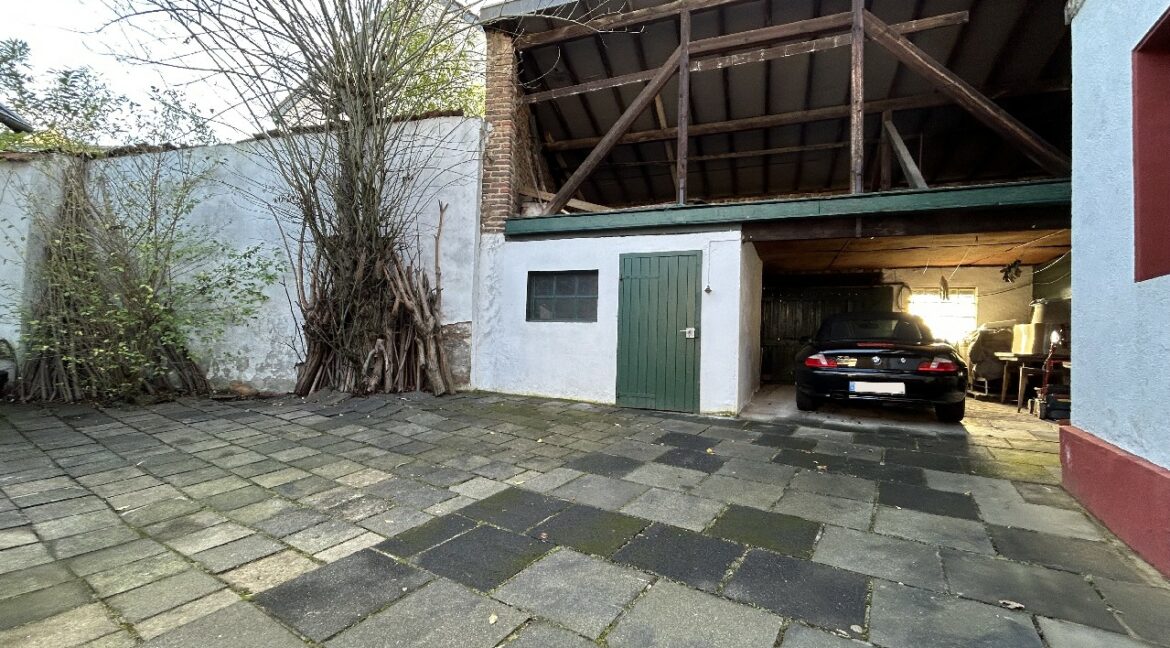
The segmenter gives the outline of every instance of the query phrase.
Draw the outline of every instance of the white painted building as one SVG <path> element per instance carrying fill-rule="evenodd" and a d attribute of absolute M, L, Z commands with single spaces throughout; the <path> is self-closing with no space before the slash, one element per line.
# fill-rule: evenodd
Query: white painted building
<path fill-rule="evenodd" d="M 1170 352 L 1170 135 L 1170 3 L 1166 0 L 1075 0 L 1066 7 L 1073 31 L 1073 154 L 1074 289 L 1073 335 L 1075 344 L 1072 424 L 1061 431 L 1065 486 L 1117 534 L 1162 571 L 1170 573 L 1170 432 L 1164 410 L 1170 399 L 1170 384 L 1161 368 Z"/>

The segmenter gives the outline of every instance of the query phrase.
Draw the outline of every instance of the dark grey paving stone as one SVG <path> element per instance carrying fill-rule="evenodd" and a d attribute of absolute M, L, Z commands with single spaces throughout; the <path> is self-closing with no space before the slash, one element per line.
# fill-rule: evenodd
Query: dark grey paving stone
<path fill-rule="evenodd" d="M 223 583 L 201 572 L 190 570 L 108 598 L 106 602 L 121 613 L 128 620 L 135 623 L 223 588 Z"/>
<path fill-rule="evenodd" d="M 885 482 L 879 485 L 878 498 L 879 504 L 924 512 L 938 515 L 968 519 L 979 519 L 979 510 L 972 496 L 968 494 L 943 491 L 914 485 Z"/>
<path fill-rule="evenodd" d="M 591 453 L 565 463 L 565 467 L 583 472 L 610 477 L 619 478 L 624 476 L 643 465 L 643 462 L 624 456 L 613 455 L 602 453 Z"/>
<path fill-rule="evenodd" d="M 529 535 L 540 540 L 574 548 L 585 553 L 604 556 L 609 556 L 648 526 L 649 522 L 642 519 L 618 513 L 581 505 L 573 505 L 532 529 Z"/>
<path fill-rule="evenodd" d="M 744 552 L 744 547 L 736 543 L 661 524 L 653 524 L 614 555 L 613 560 L 656 573 L 706 591 L 715 591 L 729 567 Z"/>
<path fill-rule="evenodd" d="M 420 554 L 417 561 L 420 566 L 435 573 L 485 592 L 493 589 L 522 570 L 549 551 L 549 545 L 530 538 L 486 526 L 480 526 L 445 543 Z"/>
<path fill-rule="evenodd" d="M 22 511 L 27 518 L 29 522 L 36 523 L 86 513 L 102 510 L 108 510 L 108 505 L 98 497 L 85 496 L 80 498 L 28 508 Z"/>
<path fill-rule="evenodd" d="M 148 539 L 138 539 L 130 542 L 76 557 L 68 561 L 69 568 L 79 576 L 84 576 L 134 562 L 141 559 L 167 552 L 166 548 L 154 540 Z"/>
<path fill-rule="evenodd" d="M 723 590 L 723 595 L 735 600 L 771 610 L 783 616 L 801 619 L 822 627 L 846 630 L 855 625 L 864 626 L 868 589 L 866 576 L 758 549 L 750 551 L 742 564 Z"/>
<path fill-rule="evenodd" d="M 304 642 L 278 623 L 246 602 L 238 602 L 161 635 L 144 644 L 142 648 L 239 648 L 243 646 L 250 648 L 304 648 Z"/>
<path fill-rule="evenodd" d="M 1032 612 L 1094 626 L 1115 632 L 1124 631 L 1107 609 L 1104 602 L 1083 578 L 1075 574 L 960 552 L 944 548 L 941 553 L 951 590 L 963 596 L 995 604 L 1002 599 L 1019 602 Z"/>
<path fill-rule="evenodd" d="M 1015 488 L 1025 500 L 1029 503 L 1078 511 L 1082 510 L 1080 504 L 1059 486 L 1043 484 L 1020 482 L 1022 483 L 1014 483 Z"/>
<path fill-rule="evenodd" d="M 75 579 L 75 575 L 60 562 L 56 562 L 0 574 L 0 600 L 14 597 L 50 587 Z"/>
<path fill-rule="evenodd" d="M 328 479 L 314 475 L 276 486 L 272 490 L 285 497 L 292 499 L 297 499 L 311 495 L 337 487 L 337 483 Z"/>
<path fill-rule="evenodd" d="M 812 555 L 814 545 L 821 528 L 819 523 L 788 515 L 763 511 L 753 508 L 736 505 L 731 505 L 715 522 L 708 531 L 710 534 L 753 546 L 766 548 L 783 553 L 806 558 Z"/>
<path fill-rule="evenodd" d="M 475 527 L 476 522 L 460 515 L 453 514 L 436 518 L 407 530 L 374 546 L 375 549 L 403 557 L 410 557 L 444 542 Z"/>
<path fill-rule="evenodd" d="M 656 462 L 683 468 L 702 471 L 708 473 L 713 473 L 717 471 L 726 463 L 727 459 L 701 451 L 692 450 L 684 448 L 676 448 L 665 453 L 654 460 Z"/>
<path fill-rule="evenodd" d="M 1010 611 L 1003 608 L 878 580 L 875 582 L 870 620 L 870 639 L 879 645 L 890 646 L 945 648 L 1041 648 L 1042 644 L 1027 613 Z"/>
<path fill-rule="evenodd" d="M 63 538 L 47 543 L 53 554 L 59 559 L 63 559 L 110 547 L 141 538 L 138 532 L 131 528 L 123 525 L 119 525 Z"/>
<path fill-rule="evenodd" d="M 630 602 L 650 583 L 651 578 L 640 572 L 566 549 L 551 554 L 522 571 L 494 594 L 494 598 L 514 606 L 533 611 L 540 617 L 551 620 L 591 639 L 597 639 Z"/>
<path fill-rule="evenodd" d="M 989 525 L 991 538 L 1000 554 L 1013 560 L 1036 563 L 1059 569 L 1133 582 L 1144 582 L 1142 575 L 1119 551 L 1106 543 L 1072 538 L 1013 528 Z"/>
<path fill-rule="evenodd" d="M 0 600 L 0 631 L 50 617 L 60 613 L 92 602 L 90 591 L 83 582 L 74 580 L 9 598 Z"/>
<path fill-rule="evenodd" d="M 449 581 L 435 580 L 421 589 L 341 634 L 327 644 L 328 648 L 368 648 L 372 647 L 417 648 L 493 648 L 525 622 L 527 615 L 498 602 L 479 595 Z M 487 622 L 494 615 L 496 623 Z"/>
<path fill-rule="evenodd" d="M 1116 581 L 1104 578 L 1095 581 L 1105 598 L 1134 633 L 1143 639 L 1163 645 L 1170 645 L 1170 589 Z"/>
<path fill-rule="evenodd" d="M 284 511 L 254 524 L 255 528 L 276 537 L 284 537 L 327 521 L 330 517 L 316 510 L 299 508 Z"/>
<path fill-rule="evenodd" d="M 195 554 L 191 557 L 204 565 L 208 570 L 214 573 L 220 573 L 285 549 L 285 545 L 258 534 L 230 542 Z"/>
<path fill-rule="evenodd" d="M 783 620 L 775 615 L 668 582 L 660 581 L 635 603 L 631 610 L 621 617 L 606 638 L 609 648 L 770 648 L 774 646 Z"/>
<path fill-rule="evenodd" d="M 885 454 L 885 462 L 949 472 L 966 472 L 967 464 L 964 458 L 958 456 L 900 449 L 888 449 Z"/>
<path fill-rule="evenodd" d="M 785 629 L 781 648 L 860 648 L 867 645 L 815 628 L 797 623 L 792 623 Z"/>
<path fill-rule="evenodd" d="M 541 495 L 530 491 L 514 488 L 510 488 L 463 507 L 460 511 L 461 515 L 517 532 L 523 532 L 540 522 L 568 507 L 571 503 L 557 498 Z"/>
<path fill-rule="evenodd" d="M 652 443 L 690 449 L 704 452 L 709 448 L 714 448 L 721 440 L 716 438 L 687 434 L 676 432 L 668 432 L 652 440 Z"/>
<path fill-rule="evenodd" d="M 818 440 L 813 438 L 794 437 L 789 435 L 773 434 L 765 434 L 760 437 L 751 441 L 751 444 L 773 448 L 783 448 L 810 451 L 816 447 Z"/>
<path fill-rule="evenodd" d="M 1150 644 L 1120 634 L 1109 632 L 1095 628 L 1057 619 L 1051 619 L 1043 617 L 1037 617 L 1038 624 L 1047 644 L 1053 648 L 1149 648 Z"/>
<path fill-rule="evenodd" d="M 270 613 L 311 639 L 320 642 L 325 640 L 431 580 L 431 576 L 374 551 L 363 550 L 293 579 L 257 595 L 254 601 Z"/>

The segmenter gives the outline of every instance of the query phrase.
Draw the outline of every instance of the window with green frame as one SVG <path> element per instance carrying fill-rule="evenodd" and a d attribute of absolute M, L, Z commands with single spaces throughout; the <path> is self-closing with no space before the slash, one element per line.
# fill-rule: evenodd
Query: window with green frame
<path fill-rule="evenodd" d="M 528 276 L 526 321 L 573 322 L 597 322 L 598 270 L 580 270 L 578 271 L 530 271 Z"/>

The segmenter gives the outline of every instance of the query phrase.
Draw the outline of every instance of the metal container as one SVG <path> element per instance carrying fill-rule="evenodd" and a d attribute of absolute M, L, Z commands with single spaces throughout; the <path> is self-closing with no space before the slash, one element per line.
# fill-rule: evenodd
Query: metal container
<path fill-rule="evenodd" d="M 1048 353 L 1051 342 L 1051 334 L 1060 328 L 1060 323 L 1035 323 L 1033 324 L 1018 324 L 1013 327 L 1012 353 L 1018 355 L 1042 355 Z"/>

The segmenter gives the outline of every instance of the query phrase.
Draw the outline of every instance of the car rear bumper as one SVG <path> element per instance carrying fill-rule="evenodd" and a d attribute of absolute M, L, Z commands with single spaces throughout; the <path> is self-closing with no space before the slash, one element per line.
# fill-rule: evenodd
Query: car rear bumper
<path fill-rule="evenodd" d="M 965 399 L 966 381 L 965 373 L 937 376 L 917 374 L 904 374 L 811 369 L 798 367 L 796 374 L 796 387 L 803 394 L 817 398 L 829 399 L 936 404 L 958 403 Z M 905 394 L 886 394 L 852 393 L 849 388 L 850 382 L 900 383 L 905 384 Z"/>

